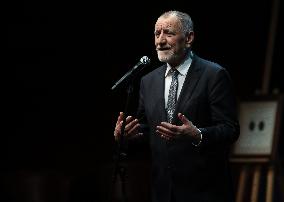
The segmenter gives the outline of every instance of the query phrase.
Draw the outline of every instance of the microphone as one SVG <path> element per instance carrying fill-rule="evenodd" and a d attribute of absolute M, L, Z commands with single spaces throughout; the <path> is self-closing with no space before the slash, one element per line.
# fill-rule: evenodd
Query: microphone
<path fill-rule="evenodd" d="M 132 78 L 147 65 L 150 64 L 150 60 L 147 56 L 143 56 L 135 66 L 131 69 L 120 79 L 112 86 L 111 90 L 114 90 L 118 85 L 124 81 L 129 80 L 131 78 Z"/>

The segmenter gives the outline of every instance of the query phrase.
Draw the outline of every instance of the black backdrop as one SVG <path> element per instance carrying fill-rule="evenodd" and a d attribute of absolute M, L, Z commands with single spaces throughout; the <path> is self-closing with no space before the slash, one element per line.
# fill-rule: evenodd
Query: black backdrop
<path fill-rule="evenodd" d="M 190 1 L 179 0 L 173 1 L 110 2 L 93 2 L 51 1 L 47 2 L 29 1 L 16 5 L 12 5 L 12 11 L 8 16 L 9 60 L 16 68 L 16 88 L 11 88 L 12 98 L 11 107 L 15 120 L 12 133 L 6 133 L 1 143 L 3 176 L 13 176 L 17 173 L 22 176 L 27 173 L 46 172 L 62 176 L 81 176 L 79 183 L 92 184 L 97 179 L 97 174 L 101 176 L 99 183 L 103 175 L 107 177 L 111 175 L 104 166 L 112 162 L 113 146 L 113 128 L 118 113 L 124 109 L 126 95 L 124 90 L 110 91 L 111 86 L 144 55 L 150 56 L 152 63 L 143 73 L 154 69 L 159 63 L 154 52 L 153 31 L 155 20 L 163 11 L 174 9 L 188 12 L 194 21 L 196 36 L 193 49 L 198 55 L 218 63 L 228 69 L 234 81 L 237 95 L 240 97 L 253 94 L 256 90 L 261 88 L 270 19 L 270 11 L 272 2 L 268 0 L 253 2 L 243 0 L 239 1 Z M 284 85 L 281 76 L 283 63 L 280 54 L 283 50 L 283 13 L 280 12 L 274 55 L 272 75 L 270 90 L 277 89 L 282 93 Z M 131 104 L 131 111 L 135 112 L 138 85 L 135 85 L 133 100 Z M 11 178 L 4 177 L 7 182 Z M 279 6 L 282 12 L 283 5 Z M 101 170 L 106 171 L 101 175 Z"/>

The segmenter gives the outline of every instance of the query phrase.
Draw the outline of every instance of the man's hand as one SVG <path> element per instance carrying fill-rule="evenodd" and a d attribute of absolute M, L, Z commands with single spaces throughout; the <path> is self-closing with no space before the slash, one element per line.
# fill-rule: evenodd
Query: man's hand
<path fill-rule="evenodd" d="M 138 119 L 134 119 L 132 116 L 128 116 L 126 119 L 125 131 L 125 135 L 128 137 L 132 137 L 139 133 L 138 132 L 140 125 L 138 122 Z M 115 139 L 118 140 L 118 139 L 121 134 L 121 130 L 123 122 L 124 115 L 123 112 L 120 112 L 120 113 L 117 120 L 114 132 Z"/>
<path fill-rule="evenodd" d="M 161 123 L 156 129 L 157 134 L 166 139 L 169 140 L 183 136 L 187 136 L 191 137 L 194 141 L 199 141 L 201 137 L 200 137 L 198 129 L 194 126 L 192 122 L 187 119 L 183 114 L 179 113 L 178 114 L 178 118 L 182 121 L 183 125 L 179 126 L 175 125 L 165 122 L 161 122 Z"/>

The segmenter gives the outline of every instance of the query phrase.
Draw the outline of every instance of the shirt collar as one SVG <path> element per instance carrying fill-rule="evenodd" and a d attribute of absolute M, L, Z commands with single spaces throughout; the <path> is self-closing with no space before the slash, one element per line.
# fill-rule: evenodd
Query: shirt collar
<path fill-rule="evenodd" d="M 182 64 L 179 65 L 177 69 L 179 73 L 183 76 L 187 76 L 186 75 L 190 66 L 192 62 L 192 52 L 190 52 L 189 55 Z M 167 77 L 169 73 L 169 71 L 171 68 L 171 67 L 167 62 L 167 68 L 165 73 L 165 77 Z"/>

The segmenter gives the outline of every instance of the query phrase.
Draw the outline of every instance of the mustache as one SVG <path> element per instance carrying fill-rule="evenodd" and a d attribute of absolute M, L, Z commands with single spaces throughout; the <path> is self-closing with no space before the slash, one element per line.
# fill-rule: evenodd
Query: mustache
<path fill-rule="evenodd" d="M 171 46 L 166 46 L 164 47 L 156 47 L 156 51 L 160 51 L 167 50 L 171 49 Z"/>

